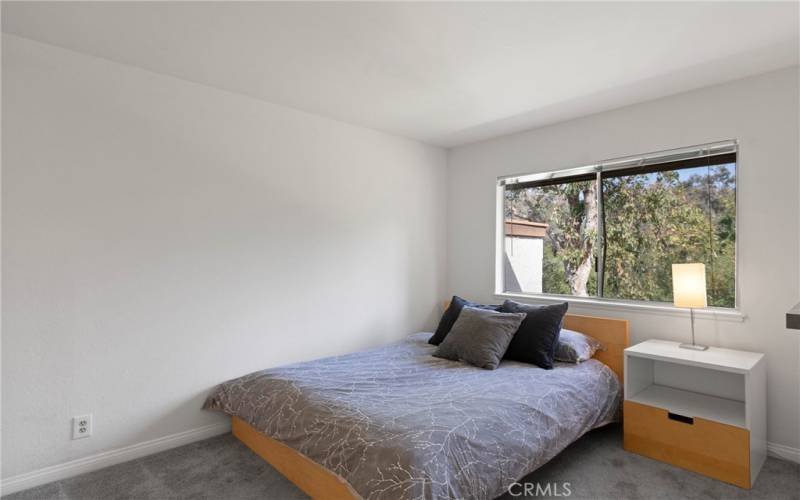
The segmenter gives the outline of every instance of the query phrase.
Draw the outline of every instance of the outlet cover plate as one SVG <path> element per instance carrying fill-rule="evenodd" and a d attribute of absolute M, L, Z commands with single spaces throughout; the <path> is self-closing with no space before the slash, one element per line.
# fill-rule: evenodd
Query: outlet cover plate
<path fill-rule="evenodd" d="M 86 438 L 92 436 L 92 414 L 87 414 L 85 415 L 74 416 L 72 420 L 72 440 Z"/>

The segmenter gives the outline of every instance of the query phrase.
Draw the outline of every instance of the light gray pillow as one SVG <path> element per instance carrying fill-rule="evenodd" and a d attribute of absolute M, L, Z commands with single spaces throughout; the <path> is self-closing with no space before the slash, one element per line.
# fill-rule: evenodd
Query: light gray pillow
<path fill-rule="evenodd" d="M 573 363 L 579 363 L 591 359 L 597 351 L 603 349 L 603 344 L 596 340 L 581 333 L 565 329 L 561 329 L 558 343 L 555 354 L 555 359 L 559 361 Z"/>
<path fill-rule="evenodd" d="M 451 330 L 434 352 L 432 356 L 453 360 L 460 360 L 482 368 L 492 370 L 497 368 L 514 335 L 525 317 L 526 313 L 501 313 L 490 310 L 468 307 L 464 307 L 458 317 Z"/>

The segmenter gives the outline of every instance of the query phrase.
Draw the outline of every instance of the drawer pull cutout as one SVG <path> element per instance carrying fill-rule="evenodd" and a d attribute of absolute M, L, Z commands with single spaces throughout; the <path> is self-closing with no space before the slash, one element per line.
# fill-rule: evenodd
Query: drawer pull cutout
<path fill-rule="evenodd" d="M 691 425 L 693 425 L 694 421 L 694 418 L 681 415 L 670 412 L 668 412 L 668 418 L 679 422 Z"/>

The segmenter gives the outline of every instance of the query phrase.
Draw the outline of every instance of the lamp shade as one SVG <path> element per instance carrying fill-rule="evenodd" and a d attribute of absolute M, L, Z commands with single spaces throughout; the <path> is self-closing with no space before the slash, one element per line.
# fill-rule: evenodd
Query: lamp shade
<path fill-rule="evenodd" d="M 672 264 L 673 298 L 674 306 L 688 308 L 701 308 L 707 306 L 706 278 L 705 268 L 705 264 L 701 263 L 689 263 L 685 264 Z"/>

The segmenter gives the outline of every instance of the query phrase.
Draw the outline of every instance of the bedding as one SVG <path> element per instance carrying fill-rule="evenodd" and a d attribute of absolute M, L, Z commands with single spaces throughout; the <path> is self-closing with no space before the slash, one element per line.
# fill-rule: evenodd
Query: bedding
<path fill-rule="evenodd" d="M 520 362 L 503 361 L 498 369 L 491 371 L 431 356 L 435 348 L 427 343 L 430 333 L 419 333 L 386 347 L 255 372 L 219 385 L 208 397 L 203 408 L 219 410 L 241 419 L 260 432 L 287 445 L 345 479 L 365 499 L 469 498 L 488 499 L 504 494 L 509 485 L 544 464 L 586 432 L 618 418 L 621 385 L 613 371 L 595 359 L 579 364 L 556 363 L 551 371 Z"/>

